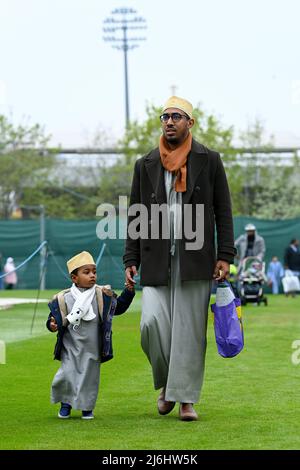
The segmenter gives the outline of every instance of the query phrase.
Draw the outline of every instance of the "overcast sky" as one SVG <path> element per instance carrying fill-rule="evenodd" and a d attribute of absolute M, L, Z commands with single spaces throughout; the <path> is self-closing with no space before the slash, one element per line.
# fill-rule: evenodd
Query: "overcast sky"
<path fill-rule="evenodd" d="M 11 116 L 17 124 L 24 116 L 30 118 L 30 122 L 44 125 L 47 133 L 52 134 L 52 144 L 70 147 L 88 145 L 98 129 L 104 129 L 115 138 L 120 137 L 124 129 L 125 116 L 123 54 L 103 41 L 102 23 L 116 7 L 133 7 L 147 22 L 146 34 L 147 39 L 140 47 L 129 52 L 130 118 L 143 119 L 146 101 L 160 106 L 172 93 L 171 86 L 176 85 L 176 94 L 190 100 L 195 105 L 200 102 L 205 110 L 218 116 L 225 125 L 234 125 L 238 133 L 257 117 L 263 122 L 268 134 L 274 134 L 276 145 L 300 146 L 300 0 L 176 0 L 0 0 L 0 43 L 1 47 L 0 76 L 0 112 Z"/>

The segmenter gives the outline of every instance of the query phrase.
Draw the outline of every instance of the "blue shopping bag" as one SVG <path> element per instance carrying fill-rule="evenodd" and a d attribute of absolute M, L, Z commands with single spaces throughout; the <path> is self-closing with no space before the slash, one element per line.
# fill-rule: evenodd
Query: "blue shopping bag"
<path fill-rule="evenodd" d="M 212 304 L 211 308 L 214 318 L 214 329 L 218 352 L 223 357 L 233 357 L 240 353 L 244 346 L 244 336 L 241 312 L 241 302 L 239 298 L 235 297 L 230 283 L 226 281 L 223 281 L 218 284 L 216 294 L 216 303 Z M 218 292 L 218 289 L 222 289 L 223 290 Z"/>

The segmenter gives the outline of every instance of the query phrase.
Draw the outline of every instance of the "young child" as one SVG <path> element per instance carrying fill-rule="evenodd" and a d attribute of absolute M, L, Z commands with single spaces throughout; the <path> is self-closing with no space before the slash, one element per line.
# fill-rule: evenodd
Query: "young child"
<path fill-rule="evenodd" d="M 271 261 L 269 264 L 267 273 L 268 283 L 272 288 L 272 292 L 273 294 L 277 294 L 279 293 L 279 289 L 282 277 L 284 276 L 284 270 L 282 265 L 277 256 L 273 256 Z"/>
<path fill-rule="evenodd" d="M 82 410 L 82 419 L 94 419 L 93 410 L 95 406 L 98 394 L 100 375 L 100 363 L 113 358 L 111 332 L 112 316 L 124 313 L 130 305 L 135 295 L 134 286 L 127 283 L 125 288 L 119 297 L 107 287 L 96 285 L 96 265 L 90 253 L 83 251 L 72 258 L 66 263 L 73 283 L 72 287 L 57 294 L 49 304 L 50 312 L 46 325 L 51 332 L 58 332 L 54 355 L 55 359 L 61 360 L 61 366 L 53 379 L 51 391 L 51 403 L 61 402 L 58 418 L 70 418 L 71 408 Z"/>
<path fill-rule="evenodd" d="M 8 273 L 7 274 L 4 278 L 5 288 L 9 290 L 15 288 L 18 281 L 17 274 L 15 270 L 15 266 L 13 257 L 8 257 L 6 262 L 4 266 L 4 273 Z"/>

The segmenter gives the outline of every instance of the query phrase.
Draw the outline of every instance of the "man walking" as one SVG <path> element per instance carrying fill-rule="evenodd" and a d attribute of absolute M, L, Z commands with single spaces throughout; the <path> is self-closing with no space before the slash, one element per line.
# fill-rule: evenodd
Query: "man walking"
<path fill-rule="evenodd" d="M 237 258 L 239 258 L 241 263 L 246 257 L 256 257 L 263 261 L 265 253 L 265 243 L 264 238 L 258 235 L 255 225 L 250 223 L 245 226 L 245 234 L 241 234 L 235 242 L 235 246 L 237 250 L 237 254 L 238 254 Z"/>
<path fill-rule="evenodd" d="M 172 411 L 176 402 L 180 403 L 178 416 L 183 420 L 197 420 L 198 416 L 193 406 L 199 399 L 203 381 L 206 345 L 207 318 L 212 279 L 221 280 L 229 275 L 229 264 L 233 262 L 235 253 L 230 195 L 225 173 L 220 156 L 194 140 L 190 132 L 194 124 L 192 104 L 174 95 L 166 103 L 161 113 L 162 133 L 158 147 L 136 162 L 133 178 L 128 221 L 128 231 L 124 258 L 126 282 L 133 282 L 139 268 L 141 282 L 143 286 L 141 329 L 141 345 L 151 364 L 155 389 L 161 389 L 157 404 L 159 413 L 165 415 Z M 148 214 L 137 224 L 132 209 L 140 207 L 141 212 Z M 217 253 L 215 247 L 215 224 L 217 231 Z M 133 233 L 133 227 L 140 229 L 140 234 Z"/>
<path fill-rule="evenodd" d="M 289 246 L 286 249 L 284 255 L 284 263 L 285 269 L 291 270 L 294 275 L 299 276 L 300 274 L 300 259 L 299 240 L 297 239 L 292 239 Z"/>

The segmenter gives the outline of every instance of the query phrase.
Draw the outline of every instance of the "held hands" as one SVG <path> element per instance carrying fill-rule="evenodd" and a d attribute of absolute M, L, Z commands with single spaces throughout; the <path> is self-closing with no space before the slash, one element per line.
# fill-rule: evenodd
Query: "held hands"
<path fill-rule="evenodd" d="M 222 260 L 218 260 L 216 264 L 214 272 L 213 277 L 216 281 L 220 281 L 228 278 L 229 274 L 229 271 L 230 267 L 228 262 Z M 133 290 L 136 283 L 135 279 L 134 281 L 134 276 L 137 275 L 137 271 L 136 266 L 131 266 L 126 268 L 125 273 L 125 285 L 129 290 Z"/>
<path fill-rule="evenodd" d="M 129 266 L 131 267 L 127 267 L 125 271 L 125 287 L 131 291 L 135 290 L 134 289 L 134 286 L 136 283 L 135 279 L 134 281 L 134 276 L 137 275 L 137 271 L 136 266 Z"/>
<path fill-rule="evenodd" d="M 219 281 L 224 280 L 228 278 L 229 274 L 230 267 L 228 262 L 220 260 L 218 260 L 216 264 L 214 272 L 213 277 L 216 281 Z"/>
<path fill-rule="evenodd" d="M 58 328 L 57 325 L 56 321 L 55 321 L 54 317 L 51 316 L 50 321 L 50 329 L 52 332 L 56 332 Z"/>

